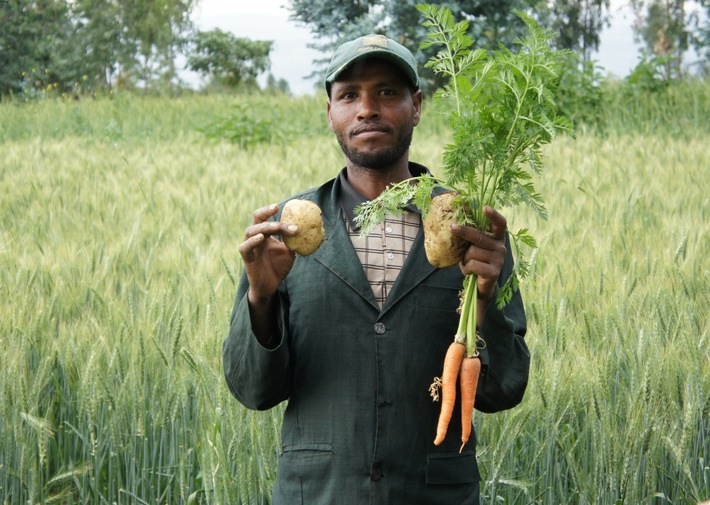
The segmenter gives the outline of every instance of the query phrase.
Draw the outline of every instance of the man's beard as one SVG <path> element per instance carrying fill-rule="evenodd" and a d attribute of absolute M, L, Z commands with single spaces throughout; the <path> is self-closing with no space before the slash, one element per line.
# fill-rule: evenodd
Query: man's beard
<path fill-rule="evenodd" d="M 407 152 L 411 144 L 413 133 L 413 125 L 410 123 L 407 128 L 402 129 L 397 140 L 396 144 L 390 147 L 376 151 L 362 151 L 349 147 L 340 133 L 336 133 L 336 137 L 341 148 L 348 160 L 355 165 L 366 169 L 381 170 L 389 168 L 396 164 Z"/>

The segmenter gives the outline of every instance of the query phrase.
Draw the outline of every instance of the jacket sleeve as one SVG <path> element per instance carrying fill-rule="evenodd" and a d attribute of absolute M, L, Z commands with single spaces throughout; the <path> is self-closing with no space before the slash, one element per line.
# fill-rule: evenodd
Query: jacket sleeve
<path fill-rule="evenodd" d="M 252 330 L 249 308 L 247 298 L 248 284 L 245 274 L 242 274 L 231 317 L 229 333 L 223 345 L 223 365 L 226 382 L 232 394 L 247 408 L 258 410 L 265 410 L 273 407 L 288 398 L 290 389 L 290 358 L 287 338 L 285 334 L 284 318 L 286 299 L 283 293 L 279 292 L 278 303 L 278 320 L 279 335 L 275 336 L 278 343 L 274 349 L 267 349 L 260 344 Z"/>
<path fill-rule="evenodd" d="M 477 392 L 476 407 L 480 411 L 490 413 L 512 408 L 521 402 L 528 383 L 530 364 L 530 354 L 524 338 L 527 330 L 526 317 L 522 297 L 518 289 L 507 305 L 500 309 L 496 306 L 495 301 L 491 301 L 486 310 L 481 329 L 481 334 L 487 345 L 481 352 L 482 371 Z M 509 242 L 507 240 L 508 256 L 498 283 L 500 287 L 512 273 L 513 259 Z"/>

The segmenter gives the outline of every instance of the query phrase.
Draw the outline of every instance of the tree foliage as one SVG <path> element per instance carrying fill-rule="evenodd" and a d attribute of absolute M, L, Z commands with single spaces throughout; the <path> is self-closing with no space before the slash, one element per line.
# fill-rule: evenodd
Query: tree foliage
<path fill-rule="evenodd" d="M 663 79 L 668 80 L 681 77 L 683 72 L 682 67 L 683 57 L 689 47 L 691 37 L 689 23 L 690 17 L 686 12 L 687 5 L 685 0 L 630 0 L 636 15 L 634 29 L 637 39 L 643 43 L 646 57 L 642 60 L 642 64 L 647 64 L 649 59 L 662 73 Z"/>
<path fill-rule="evenodd" d="M 257 76 L 268 69 L 270 65 L 269 55 L 274 41 L 256 41 L 244 38 L 240 38 L 216 28 L 210 31 L 199 31 L 194 38 L 194 47 L 188 59 L 187 65 L 189 69 L 208 76 L 229 87 L 234 87 L 244 84 L 254 84 Z"/>
<path fill-rule="evenodd" d="M 609 24 L 610 17 L 609 12 L 610 4 L 609 0 L 557 0 L 552 3 L 552 18 L 551 27 L 554 32 L 558 33 L 557 41 L 557 47 L 567 49 L 579 51 L 584 62 L 591 61 L 593 52 L 599 49 L 601 31 Z"/>
<path fill-rule="evenodd" d="M 87 91 L 102 87 L 110 87 L 120 80 L 146 86 L 160 81 L 173 82 L 176 76 L 175 60 L 177 52 L 183 45 L 192 30 L 190 15 L 197 0 L 1 0 L 0 8 L 0 94 L 27 93 L 49 87 L 62 91 L 71 91 L 77 88 Z"/>
<path fill-rule="evenodd" d="M 149 80 L 154 76 L 150 73 L 157 69 L 158 76 L 170 80 L 176 76 L 175 61 L 175 55 L 177 51 L 186 41 L 185 35 L 192 27 L 190 14 L 197 0 L 155 0 L 151 1 L 141 0 L 123 0 L 122 5 L 123 9 L 124 25 L 128 27 L 126 38 L 131 41 L 135 49 L 132 55 L 139 55 L 139 60 L 132 66 L 141 72 L 140 77 L 144 80 Z"/>
<path fill-rule="evenodd" d="M 697 31 L 693 39 L 693 44 L 697 52 L 704 58 L 701 62 L 702 68 L 705 73 L 710 73 L 710 0 L 701 0 L 700 5 L 704 12 L 704 22 L 700 23 Z"/>
<path fill-rule="evenodd" d="M 600 31 L 608 20 L 607 13 L 610 0 L 557 0 L 550 2 L 543 0 L 457 0 L 453 1 L 433 0 L 427 4 L 449 8 L 457 21 L 468 21 L 467 34 L 473 39 L 475 48 L 493 50 L 503 47 L 512 48 L 517 40 L 525 34 L 526 26 L 515 12 L 522 12 L 536 20 L 542 26 L 550 27 L 560 35 L 553 42 L 560 48 L 584 51 L 587 56 L 598 47 Z M 331 53 L 335 46 L 346 40 L 369 33 L 380 33 L 399 41 L 413 52 L 422 66 L 433 54 L 431 50 L 422 50 L 419 45 L 426 35 L 417 6 L 422 0 L 291 0 L 291 18 L 310 28 L 315 37 L 321 41 L 315 48 Z M 423 88 L 436 90 L 442 83 L 431 71 L 424 69 L 422 73 Z"/>
<path fill-rule="evenodd" d="M 32 87 L 44 88 L 56 81 L 62 72 L 71 66 L 67 60 L 71 53 L 64 34 L 71 29 L 67 16 L 68 10 L 67 4 L 62 0 L 38 0 L 31 3 L 26 0 L 7 0 L 0 3 L 0 94 L 4 90 L 19 92 L 23 89 Z"/>

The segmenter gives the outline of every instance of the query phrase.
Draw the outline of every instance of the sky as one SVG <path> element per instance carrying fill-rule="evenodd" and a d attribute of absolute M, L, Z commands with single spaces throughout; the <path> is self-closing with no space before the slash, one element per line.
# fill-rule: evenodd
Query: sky
<path fill-rule="evenodd" d="M 308 47 L 308 44 L 316 41 L 308 28 L 300 26 L 289 20 L 289 12 L 285 7 L 287 0 L 201 0 L 194 14 L 194 19 L 199 29 L 204 31 L 218 28 L 232 33 L 236 36 L 259 40 L 272 40 L 274 43 L 271 54 L 271 73 L 277 79 L 285 79 L 294 95 L 311 94 L 318 83 L 316 79 L 306 79 L 314 71 L 313 60 L 324 58 L 323 54 Z M 628 10 L 620 7 L 622 2 L 612 0 L 612 25 L 602 31 L 600 49 L 592 56 L 604 69 L 606 73 L 610 73 L 623 78 L 638 63 L 639 53 L 631 28 L 632 17 Z M 199 79 L 195 75 L 189 79 Z"/>

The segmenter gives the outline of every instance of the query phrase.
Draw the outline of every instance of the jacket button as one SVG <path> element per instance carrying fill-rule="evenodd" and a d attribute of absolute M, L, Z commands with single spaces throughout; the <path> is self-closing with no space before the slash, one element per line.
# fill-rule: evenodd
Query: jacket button
<path fill-rule="evenodd" d="M 374 330 L 377 335 L 381 335 L 385 333 L 386 329 L 385 324 L 380 322 L 379 322 L 374 325 Z"/>
<path fill-rule="evenodd" d="M 382 476 L 382 472 L 380 468 L 373 468 L 371 472 L 371 480 L 375 481 L 379 481 L 380 480 Z"/>

